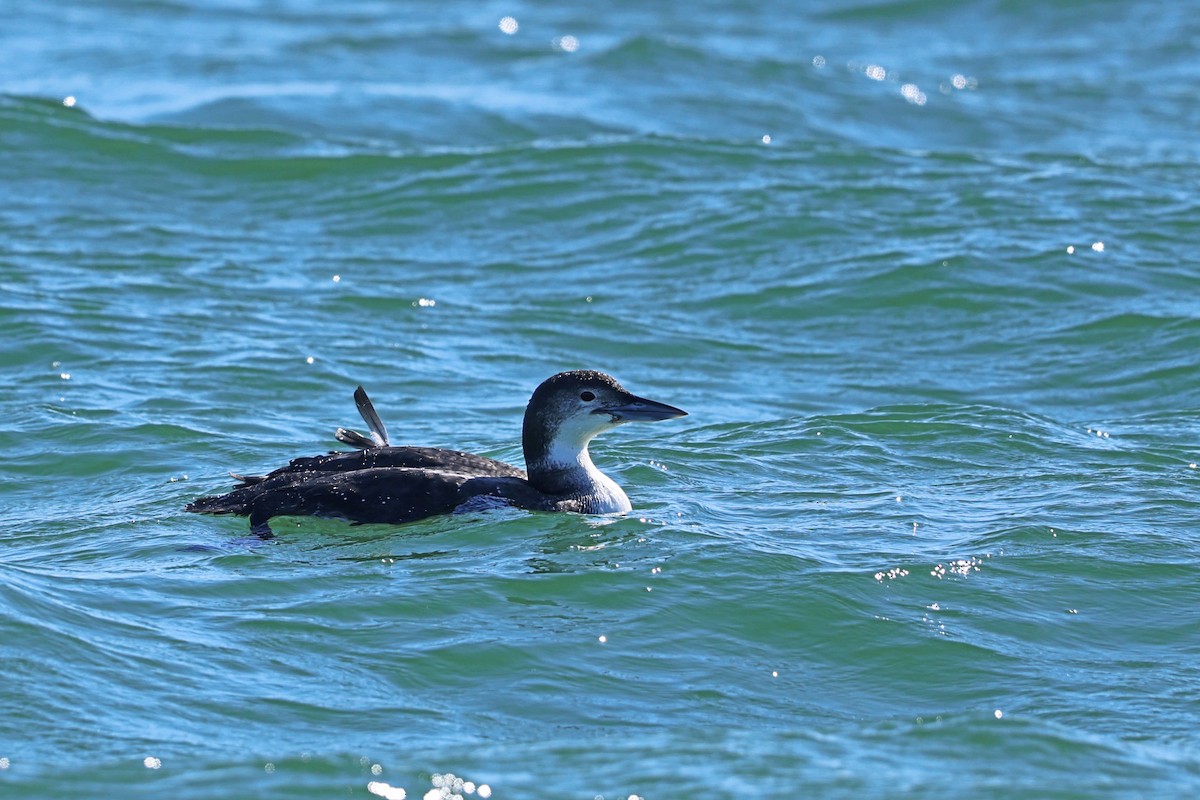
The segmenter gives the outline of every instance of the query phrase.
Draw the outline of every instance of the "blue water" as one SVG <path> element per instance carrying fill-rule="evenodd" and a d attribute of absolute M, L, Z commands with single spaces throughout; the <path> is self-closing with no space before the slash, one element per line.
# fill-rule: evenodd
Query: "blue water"
<path fill-rule="evenodd" d="M 1200 791 L 1199 342 L 1200 19 L 1186 3 L 996 2 L 541 4 L 155 0 L 57 3 L 9 0 L 0 31 L 0 626 L 0 795 L 30 799 L 106 793 L 131 798 L 450 796 L 454 775 L 497 797 L 1183 797 Z M 635 392 L 688 410 L 686 419 L 623 428 L 594 442 L 593 458 L 629 492 L 635 511 L 621 519 L 495 511 L 391 527 L 280 519 L 272 542 L 249 537 L 245 520 L 184 514 L 186 502 L 231 486 L 226 470 L 253 473 L 335 447 L 333 428 L 358 423 L 350 393 L 364 383 L 398 443 L 454 447 L 520 463 L 520 418 L 531 390 L 546 376 L 567 368 L 605 369 Z"/>

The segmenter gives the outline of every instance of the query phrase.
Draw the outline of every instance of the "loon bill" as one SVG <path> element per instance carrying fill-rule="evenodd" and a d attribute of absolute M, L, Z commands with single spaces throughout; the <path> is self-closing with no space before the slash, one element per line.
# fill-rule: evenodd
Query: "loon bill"
<path fill-rule="evenodd" d="M 370 436 L 340 428 L 335 437 L 359 450 L 293 459 L 288 465 L 262 476 L 231 475 L 241 483 L 227 494 L 199 498 L 185 507 L 190 512 L 247 516 L 253 533 L 270 537 L 269 519 L 276 516 L 312 516 L 342 518 L 355 523 L 404 523 L 435 515 L 502 504 L 533 510 L 595 514 L 624 513 L 633 509 L 625 492 L 593 464 L 588 451 L 589 442 L 600 433 L 627 422 L 664 420 L 687 415 L 681 409 L 632 395 L 608 374 L 586 370 L 559 373 L 546 380 L 534 392 L 525 411 L 522 440 L 527 472 L 506 463 L 465 452 L 425 447 L 390 446 L 386 430 L 361 386 L 355 393 L 356 404 L 370 431 Z"/>

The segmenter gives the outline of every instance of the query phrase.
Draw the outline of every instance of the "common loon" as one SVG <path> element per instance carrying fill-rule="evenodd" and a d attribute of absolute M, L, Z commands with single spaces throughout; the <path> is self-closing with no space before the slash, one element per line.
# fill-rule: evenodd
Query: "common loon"
<path fill-rule="evenodd" d="M 664 420 L 687 415 L 683 410 L 630 394 L 612 377 L 596 370 L 562 372 L 544 381 L 533 393 L 524 416 L 522 441 L 527 472 L 506 463 L 465 452 L 426 447 L 390 446 L 385 428 L 361 386 L 355 393 L 356 403 L 371 432 L 369 436 L 339 427 L 336 438 L 361 449 L 295 459 L 285 466 L 260 477 L 231 474 L 240 483 L 228 494 L 198 498 L 184 509 L 191 512 L 248 516 L 253 534 L 270 537 L 269 519 L 284 515 L 334 517 L 357 523 L 402 523 L 461 510 L 509 504 L 523 509 L 600 514 L 629 512 L 632 506 L 624 491 L 592 463 L 587 446 L 596 435 L 626 422 Z"/>

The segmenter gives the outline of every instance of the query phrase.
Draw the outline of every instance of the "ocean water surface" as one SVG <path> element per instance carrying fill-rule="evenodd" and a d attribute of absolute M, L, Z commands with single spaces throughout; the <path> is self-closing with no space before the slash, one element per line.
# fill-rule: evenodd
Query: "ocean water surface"
<path fill-rule="evenodd" d="M 1200 146 L 1200 18 L 1183 3 L 882 2 L 594 4 L 141 0 L 10 1 L 0 33 L 0 637 L 0 793 L 7 797 L 496 797 L 1184 797 L 1200 791 L 1200 372 Z M 453 447 L 521 463 L 520 420 L 529 394 L 544 377 L 572 367 L 610 371 L 634 392 L 687 409 L 686 419 L 625 427 L 595 441 L 592 457 L 629 492 L 635 512 L 615 519 L 498 510 L 390 527 L 279 519 L 274 541 L 251 538 L 245 520 L 184 514 L 189 500 L 229 488 L 227 471 L 256 472 L 335 447 L 333 428 L 357 423 L 351 392 L 365 384 L 397 443 Z"/>

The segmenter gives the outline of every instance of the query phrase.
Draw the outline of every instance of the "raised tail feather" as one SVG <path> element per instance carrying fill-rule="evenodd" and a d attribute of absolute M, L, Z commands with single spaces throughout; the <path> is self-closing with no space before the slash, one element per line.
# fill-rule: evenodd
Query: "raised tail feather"
<path fill-rule="evenodd" d="M 379 446 L 373 439 L 358 432 L 338 427 L 334 434 L 336 439 L 346 444 L 359 449 L 368 449 Z"/>
<path fill-rule="evenodd" d="M 356 405 L 370 432 L 370 438 L 375 442 L 376 446 L 386 446 L 390 443 L 386 428 L 375 410 L 371 401 L 361 385 L 356 388 L 354 395 Z"/>
<path fill-rule="evenodd" d="M 349 429 L 339 428 L 335 431 L 335 438 L 344 443 L 360 449 L 370 449 L 376 447 L 384 447 L 389 445 L 389 439 L 385 425 L 375 410 L 371 401 L 361 385 L 354 392 L 355 402 L 361 416 L 369 429 L 369 436 Z"/>

